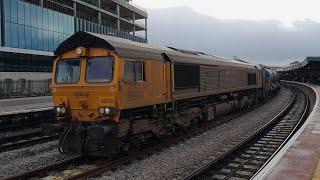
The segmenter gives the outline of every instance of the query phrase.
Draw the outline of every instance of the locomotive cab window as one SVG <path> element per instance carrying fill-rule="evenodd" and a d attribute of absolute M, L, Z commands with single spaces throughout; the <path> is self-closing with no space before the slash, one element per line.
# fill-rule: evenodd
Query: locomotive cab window
<path fill-rule="evenodd" d="M 144 62 L 140 61 L 125 61 L 124 66 L 124 76 L 123 78 L 124 82 L 128 83 L 143 82 L 145 81 L 145 77 Z"/>
<path fill-rule="evenodd" d="M 87 63 L 86 74 L 86 82 L 93 83 L 97 83 L 101 82 L 102 83 L 111 82 L 113 78 L 114 64 L 114 57 L 112 56 L 107 56 L 105 57 L 96 57 L 88 59 Z"/>
<path fill-rule="evenodd" d="M 257 84 L 256 79 L 256 73 L 248 73 L 248 85 L 256 85 Z"/>
<path fill-rule="evenodd" d="M 58 84 L 75 84 L 79 82 L 80 78 L 80 68 L 81 60 L 79 59 L 62 59 L 58 61 L 56 67 L 55 82 Z"/>

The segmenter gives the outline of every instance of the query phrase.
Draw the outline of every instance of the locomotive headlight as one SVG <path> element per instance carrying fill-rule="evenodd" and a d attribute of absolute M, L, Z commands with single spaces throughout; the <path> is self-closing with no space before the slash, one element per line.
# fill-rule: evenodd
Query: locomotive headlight
<path fill-rule="evenodd" d="M 55 113 L 58 115 L 63 115 L 67 114 L 67 108 L 63 106 L 59 106 L 55 107 Z"/>
<path fill-rule="evenodd" d="M 62 112 L 61 109 L 61 107 L 57 107 L 56 109 L 56 113 L 59 114 Z"/>
<path fill-rule="evenodd" d="M 77 54 L 80 55 L 84 52 L 83 51 L 81 47 L 78 47 L 76 50 Z"/>
<path fill-rule="evenodd" d="M 105 110 L 103 107 L 100 107 L 99 109 L 99 113 L 102 114 L 104 114 Z"/>
<path fill-rule="evenodd" d="M 106 107 L 105 110 L 105 114 L 110 114 L 111 111 L 110 108 Z"/>
<path fill-rule="evenodd" d="M 65 107 L 61 107 L 61 114 L 66 114 L 66 108 Z"/>
<path fill-rule="evenodd" d="M 100 107 L 98 110 L 101 115 L 105 115 L 112 116 L 117 114 L 117 110 L 115 108 L 111 107 Z"/>

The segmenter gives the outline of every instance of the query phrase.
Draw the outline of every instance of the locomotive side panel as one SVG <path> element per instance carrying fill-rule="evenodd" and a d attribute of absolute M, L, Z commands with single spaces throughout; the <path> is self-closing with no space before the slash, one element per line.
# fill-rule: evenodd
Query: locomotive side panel
<path fill-rule="evenodd" d="M 257 84 L 258 88 L 262 88 L 262 82 L 263 84 L 262 80 L 263 82 L 262 77 L 263 79 L 262 74 L 262 70 L 260 67 L 256 69 L 257 79 Z"/>
<path fill-rule="evenodd" d="M 213 91 L 219 89 L 219 71 L 218 67 L 214 66 L 201 66 L 200 69 L 200 92 Z"/>
<path fill-rule="evenodd" d="M 259 70 L 254 68 L 249 69 L 242 67 L 227 67 L 215 66 L 203 65 L 187 64 L 175 63 L 174 70 L 175 91 L 174 95 L 174 99 L 177 100 L 211 95 L 253 89 L 261 87 L 260 82 L 259 75 Z"/>
<path fill-rule="evenodd" d="M 164 64 L 162 61 L 150 60 L 142 60 L 124 59 L 122 62 L 122 79 L 119 84 L 119 97 L 120 95 L 122 100 L 121 102 L 120 109 L 130 109 L 134 108 L 147 106 L 164 103 L 166 100 L 166 95 L 165 77 L 164 73 L 166 73 Z"/>
<path fill-rule="evenodd" d="M 242 88 L 247 88 L 248 85 L 247 80 L 248 82 L 247 73 L 247 69 L 243 68 L 224 67 L 223 67 L 219 69 L 219 81 L 220 85 L 219 89 L 223 89 L 226 90 L 230 89 L 235 90 Z"/>

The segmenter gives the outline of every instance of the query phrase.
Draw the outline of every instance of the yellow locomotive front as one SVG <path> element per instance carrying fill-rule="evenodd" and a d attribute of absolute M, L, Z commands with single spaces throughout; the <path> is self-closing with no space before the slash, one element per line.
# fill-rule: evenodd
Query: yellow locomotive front
<path fill-rule="evenodd" d="M 42 129 L 47 135 L 56 132 L 60 132 L 59 147 L 60 152 L 66 153 L 70 152 L 85 155 L 89 154 L 91 155 L 108 156 L 119 150 L 120 142 L 115 136 L 118 125 L 120 113 L 117 108 L 117 86 L 120 74 L 118 74 L 120 66 L 120 60 L 114 52 L 103 48 L 87 47 L 79 46 L 79 47 L 69 50 L 61 54 L 55 59 L 53 68 L 52 89 L 52 93 L 54 101 L 54 110 L 56 115 L 57 123 L 53 124 L 43 124 Z M 113 134 L 111 138 L 107 137 L 111 134 Z"/>
<path fill-rule="evenodd" d="M 109 119 L 116 121 L 118 120 L 118 114 L 116 108 L 116 88 L 114 84 L 117 84 L 118 74 L 116 74 L 117 65 L 116 56 L 112 52 L 108 52 L 104 49 L 78 47 L 77 49 L 67 52 L 55 60 L 54 67 L 52 85 L 52 92 L 54 98 L 55 110 L 58 119 L 70 119 L 82 122 L 104 121 Z"/>

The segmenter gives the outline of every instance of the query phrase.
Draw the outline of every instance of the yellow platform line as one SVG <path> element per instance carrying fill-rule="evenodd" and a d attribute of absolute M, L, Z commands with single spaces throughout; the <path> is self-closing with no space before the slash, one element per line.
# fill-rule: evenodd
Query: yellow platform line
<path fill-rule="evenodd" d="M 320 161 L 319 161 L 313 176 L 312 180 L 320 180 Z"/>

